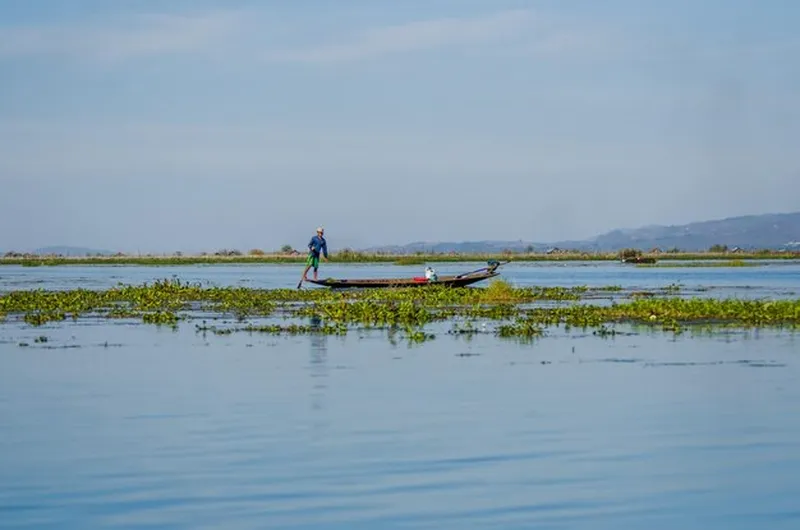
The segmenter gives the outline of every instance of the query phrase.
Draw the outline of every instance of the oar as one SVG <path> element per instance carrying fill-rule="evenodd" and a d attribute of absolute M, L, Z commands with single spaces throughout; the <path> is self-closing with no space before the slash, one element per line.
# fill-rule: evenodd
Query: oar
<path fill-rule="evenodd" d="M 301 279 L 297 286 L 297 289 L 300 289 L 303 282 L 305 278 L 305 276 L 308 271 L 308 269 L 304 269 L 304 272 L 302 276 L 301 275 Z M 309 248 L 309 256 L 310 254 L 310 246 Z"/>
<path fill-rule="evenodd" d="M 456 278 L 460 278 L 469 275 L 477 273 L 489 269 L 488 265 L 487 267 L 483 267 L 479 269 L 457 275 Z M 496 268 L 509 262 L 510 260 L 505 262 L 499 263 L 493 268 L 497 269 Z"/>
<path fill-rule="evenodd" d="M 304 280 L 305 276 L 305 270 L 297 286 L 297 289 L 300 289 Z"/>

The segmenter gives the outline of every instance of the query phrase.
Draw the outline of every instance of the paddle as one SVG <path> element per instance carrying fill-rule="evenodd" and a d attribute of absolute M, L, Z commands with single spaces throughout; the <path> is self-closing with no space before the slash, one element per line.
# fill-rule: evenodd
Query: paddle
<path fill-rule="evenodd" d="M 310 267 L 307 264 L 306 267 L 297 286 L 297 289 L 300 289 L 307 273 Z"/>
<path fill-rule="evenodd" d="M 485 267 L 472 271 L 460 274 L 455 277 L 460 278 L 466 276 L 490 269 L 493 270 L 500 266 L 509 262 L 510 260 L 503 262 L 497 262 L 491 259 L 490 266 Z"/>

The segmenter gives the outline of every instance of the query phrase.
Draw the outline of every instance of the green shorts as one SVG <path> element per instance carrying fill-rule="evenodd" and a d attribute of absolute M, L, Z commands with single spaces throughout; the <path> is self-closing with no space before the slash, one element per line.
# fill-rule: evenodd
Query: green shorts
<path fill-rule="evenodd" d="M 306 261 L 306 265 L 313 267 L 314 271 L 318 269 L 319 261 L 319 256 L 315 256 L 313 253 L 309 253 L 309 254 Z"/>

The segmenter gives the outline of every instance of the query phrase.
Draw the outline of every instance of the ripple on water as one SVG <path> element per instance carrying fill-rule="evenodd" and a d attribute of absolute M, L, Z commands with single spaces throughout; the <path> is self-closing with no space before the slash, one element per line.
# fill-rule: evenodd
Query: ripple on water
<path fill-rule="evenodd" d="M 800 387 L 795 341 L 776 333 L 669 339 L 662 333 L 616 336 L 613 340 L 558 334 L 526 345 L 479 335 L 469 347 L 456 340 L 440 340 L 403 350 L 402 361 L 380 333 L 375 340 L 269 339 L 270 347 L 246 348 L 247 337 L 199 338 L 192 331 L 162 332 L 146 326 L 78 325 L 66 322 L 47 332 L 51 344 L 126 344 L 110 352 L 89 347 L 54 351 L 20 350 L 12 335 L 34 344 L 35 332 L 8 327 L 0 348 L 0 526 L 40 528 L 154 527 L 163 528 L 349 528 L 425 527 L 722 529 L 798 527 L 800 488 Z"/>

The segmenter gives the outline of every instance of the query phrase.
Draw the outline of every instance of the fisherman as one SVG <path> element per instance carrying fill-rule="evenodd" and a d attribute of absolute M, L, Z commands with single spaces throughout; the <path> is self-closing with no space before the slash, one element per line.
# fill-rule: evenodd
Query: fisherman
<path fill-rule="evenodd" d="M 316 231 L 316 235 L 312 237 L 308 245 L 309 253 L 307 257 L 305 270 L 304 270 L 300 284 L 305 280 L 308 280 L 307 275 L 309 269 L 313 267 L 314 272 L 313 274 L 314 280 L 317 280 L 320 254 L 321 251 L 325 261 L 328 261 L 327 243 L 324 237 L 324 227 L 318 227 Z"/>
<path fill-rule="evenodd" d="M 438 280 L 438 276 L 436 272 L 432 267 L 428 266 L 425 270 L 425 276 L 428 281 L 436 281 Z"/>

